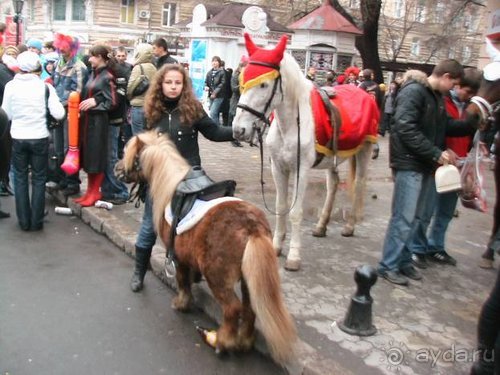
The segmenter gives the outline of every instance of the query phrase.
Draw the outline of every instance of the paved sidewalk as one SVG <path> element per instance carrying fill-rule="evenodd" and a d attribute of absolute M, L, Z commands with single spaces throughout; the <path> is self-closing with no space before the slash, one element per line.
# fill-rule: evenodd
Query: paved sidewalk
<path fill-rule="evenodd" d="M 282 285 L 288 306 L 296 321 L 301 342 L 299 365 L 290 368 L 290 373 L 319 374 L 468 374 L 474 353 L 477 321 L 480 309 L 494 282 L 497 270 L 483 270 L 476 266 L 488 238 L 492 223 L 491 213 L 483 214 L 459 207 L 460 216 L 453 220 L 448 235 L 448 251 L 459 260 L 457 267 L 435 265 L 423 272 L 422 282 L 412 282 L 410 287 L 397 287 L 380 278 L 372 290 L 374 323 L 378 330 L 374 336 L 362 337 L 346 335 L 336 325 L 343 320 L 355 287 L 353 273 L 356 267 L 363 264 L 376 265 L 380 257 L 391 204 L 392 184 L 387 158 L 388 140 L 380 139 L 381 152 L 379 159 L 372 161 L 367 190 L 364 222 L 357 226 L 354 237 L 346 238 L 340 236 L 343 218 L 349 208 L 349 201 L 344 187 L 340 189 L 335 206 L 334 219 L 329 225 L 327 237 L 319 239 L 310 235 L 324 198 L 325 186 L 322 171 L 312 171 L 304 210 L 302 268 L 299 272 L 291 273 L 281 269 Z M 260 168 L 259 149 L 250 147 L 234 148 L 228 143 L 220 144 L 200 139 L 203 166 L 214 180 L 233 178 L 238 182 L 237 195 L 263 208 L 263 202 L 260 190 Z M 92 207 L 81 210 L 69 200 L 68 204 L 82 220 L 100 233 L 105 235 L 127 254 L 133 255 L 135 238 L 140 225 L 143 208 L 137 209 L 131 204 L 116 206 L 110 211 Z M 211 316 L 217 319 L 221 315 L 203 282 L 195 291 L 197 303 Z M 266 154 L 265 162 L 266 200 L 274 205 L 274 186 L 269 170 L 269 162 Z M 154 272 L 162 276 L 164 248 L 156 245 L 152 261 Z M 488 175 L 489 206 L 493 206 L 493 176 Z M 259 341 L 257 349 L 265 351 L 265 347 Z M 346 174 L 346 166 L 341 166 L 342 176 Z M 269 221 L 274 225 L 274 218 L 268 213 Z M 128 287 L 128 280 L 124 280 L 124 287 Z M 148 275 L 145 282 L 147 291 Z"/>

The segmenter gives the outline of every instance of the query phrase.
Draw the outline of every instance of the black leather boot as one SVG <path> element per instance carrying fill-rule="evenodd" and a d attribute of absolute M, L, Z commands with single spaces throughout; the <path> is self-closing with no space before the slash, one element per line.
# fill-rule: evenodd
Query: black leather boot
<path fill-rule="evenodd" d="M 138 292 L 143 289 L 143 282 L 148 266 L 152 250 L 152 248 L 141 248 L 136 246 L 135 265 L 134 272 L 130 284 L 131 290 L 134 292 Z"/>

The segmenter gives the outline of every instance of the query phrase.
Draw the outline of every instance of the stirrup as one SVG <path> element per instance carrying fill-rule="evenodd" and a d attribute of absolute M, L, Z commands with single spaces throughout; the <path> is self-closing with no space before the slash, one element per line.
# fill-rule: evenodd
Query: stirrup
<path fill-rule="evenodd" d="M 165 260 L 165 273 L 168 279 L 169 278 L 174 278 L 176 274 L 176 263 L 174 259 L 167 257 Z"/>

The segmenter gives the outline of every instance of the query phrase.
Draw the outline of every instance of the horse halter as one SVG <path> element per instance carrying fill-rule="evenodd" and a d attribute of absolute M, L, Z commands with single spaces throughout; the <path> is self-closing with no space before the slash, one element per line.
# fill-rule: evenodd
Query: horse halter
<path fill-rule="evenodd" d="M 493 120 L 493 116 L 496 111 L 500 108 L 500 102 L 496 102 L 492 104 L 490 104 L 487 100 L 482 97 L 478 96 L 474 96 L 469 100 L 477 106 L 481 114 L 482 119 L 484 122 L 488 122 Z"/>
<path fill-rule="evenodd" d="M 266 125 L 270 126 L 270 122 L 268 117 L 266 114 L 277 91 L 278 83 L 280 84 L 280 89 L 282 92 L 281 81 L 281 75 L 277 75 L 279 76 L 274 80 L 274 83 L 271 95 L 267 102 L 262 113 L 249 106 L 245 104 L 238 103 L 237 107 L 242 109 L 250 113 L 255 116 Z M 269 67 L 278 71 L 280 71 L 280 66 L 275 64 L 263 62 L 255 61 L 251 61 L 247 64 L 252 65 L 257 65 L 262 66 Z M 255 123 L 254 126 L 255 129 Z"/>

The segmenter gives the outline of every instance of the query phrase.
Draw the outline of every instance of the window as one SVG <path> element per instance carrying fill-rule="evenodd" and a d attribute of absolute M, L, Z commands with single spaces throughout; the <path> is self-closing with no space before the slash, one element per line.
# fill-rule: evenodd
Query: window
<path fill-rule="evenodd" d="M 360 6 L 360 0 L 350 0 L 349 3 L 349 7 L 352 8 L 359 8 Z"/>
<path fill-rule="evenodd" d="M 412 39 L 410 54 L 414 56 L 418 56 L 420 53 L 420 40 L 416 37 Z"/>
<path fill-rule="evenodd" d="M 162 25 L 166 27 L 171 27 L 174 23 L 175 25 L 176 7 L 176 3 L 164 3 L 163 8 Z"/>
<path fill-rule="evenodd" d="M 53 21 L 86 21 L 86 14 L 85 0 L 53 0 Z"/>
<path fill-rule="evenodd" d="M 443 2 L 439 1 L 436 5 L 435 18 L 435 22 L 438 23 L 443 23 L 444 17 L 445 6 Z"/>
<path fill-rule="evenodd" d="M 424 22 L 425 20 L 425 0 L 419 0 L 416 6 L 415 15 L 415 21 L 418 22 Z"/>
<path fill-rule="evenodd" d="M 404 0 L 396 0 L 395 3 L 395 7 L 394 14 L 396 18 L 400 18 L 404 16 Z"/>
<path fill-rule="evenodd" d="M 134 23 L 135 9 L 135 0 L 121 0 L 121 5 L 120 22 L 125 23 Z"/>
<path fill-rule="evenodd" d="M 454 59 L 455 57 L 455 48 L 452 46 L 451 46 L 448 51 L 448 58 L 450 59 Z"/>
<path fill-rule="evenodd" d="M 471 58 L 471 50 L 470 46 L 464 46 L 462 52 L 462 59 L 464 63 L 469 61 Z"/>

